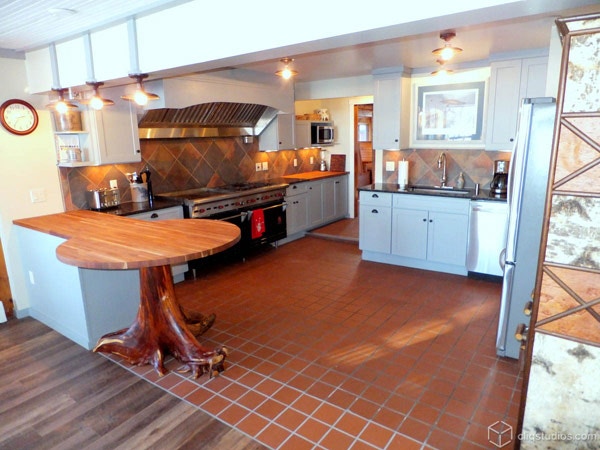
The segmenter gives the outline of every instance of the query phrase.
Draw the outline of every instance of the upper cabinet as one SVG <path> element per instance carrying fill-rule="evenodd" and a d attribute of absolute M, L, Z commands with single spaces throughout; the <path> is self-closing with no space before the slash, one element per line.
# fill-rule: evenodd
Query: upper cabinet
<path fill-rule="evenodd" d="M 111 94 L 112 89 L 106 89 L 102 92 L 109 98 L 115 98 L 115 105 L 104 108 L 98 111 L 88 108 L 84 109 L 81 114 L 81 128 L 72 131 L 63 127 L 57 127 L 55 134 L 58 166 L 70 167 L 137 162 L 141 161 L 141 153 L 137 122 L 137 116 L 135 107 L 132 103 L 118 99 L 118 94 Z M 55 121 L 59 120 L 55 115 Z"/>
<path fill-rule="evenodd" d="M 492 62 L 489 90 L 487 117 L 486 150 L 512 150 L 516 137 L 518 114 L 522 98 L 543 97 L 545 94 L 547 67 L 547 57 L 535 57 L 537 58 L 514 59 L 503 61 Z"/>
<path fill-rule="evenodd" d="M 276 117 L 265 129 L 259 136 L 259 150 L 262 151 L 287 150 L 294 149 L 294 133 L 295 115 L 287 113 L 279 113 Z"/>
<path fill-rule="evenodd" d="M 375 75 L 374 83 L 373 124 L 373 150 L 398 150 L 408 148 L 410 127 L 410 103 L 411 85 L 410 78 L 400 73 Z"/>

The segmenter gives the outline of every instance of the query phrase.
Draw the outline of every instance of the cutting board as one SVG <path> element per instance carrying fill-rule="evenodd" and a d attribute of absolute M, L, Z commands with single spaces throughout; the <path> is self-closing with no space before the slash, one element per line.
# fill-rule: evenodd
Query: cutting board
<path fill-rule="evenodd" d="M 332 154 L 330 158 L 330 171 L 335 172 L 345 172 L 346 170 L 345 166 L 346 160 L 346 155 L 340 154 Z"/>

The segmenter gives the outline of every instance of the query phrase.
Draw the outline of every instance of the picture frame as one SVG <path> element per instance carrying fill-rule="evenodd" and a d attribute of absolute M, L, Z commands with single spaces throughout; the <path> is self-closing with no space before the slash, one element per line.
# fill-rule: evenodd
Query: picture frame
<path fill-rule="evenodd" d="M 418 148 L 473 148 L 480 149 L 485 147 L 483 131 L 485 99 L 487 80 L 444 84 L 414 85 L 411 136 L 411 147 Z"/>

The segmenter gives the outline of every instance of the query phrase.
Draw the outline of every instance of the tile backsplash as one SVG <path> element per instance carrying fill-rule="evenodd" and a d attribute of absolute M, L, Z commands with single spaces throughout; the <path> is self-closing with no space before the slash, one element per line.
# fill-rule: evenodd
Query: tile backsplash
<path fill-rule="evenodd" d="M 148 140 L 141 140 L 141 151 L 142 159 L 140 163 L 91 166 L 72 168 L 60 168 L 61 185 L 67 210 L 88 208 L 85 196 L 85 190 L 108 187 L 111 179 L 117 180 L 123 202 L 131 201 L 131 194 L 125 173 L 140 172 L 147 164 L 150 171 L 153 190 L 155 194 L 207 186 L 210 187 L 233 183 L 252 181 L 260 181 L 285 175 L 317 170 L 320 158 L 318 149 L 308 149 L 271 152 L 262 152 L 258 150 L 258 140 L 254 139 L 253 143 L 244 143 L 242 138 L 208 138 Z M 255 168 L 258 162 L 268 162 L 268 169 L 257 172 Z M 310 156 L 314 157 L 313 164 L 310 164 Z M 297 167 L 292 163 L 297 158 Z"/>
<path fill-rule="evenodd" d="M 110 180 L 117 180 L 123 202 L 132 201 L 126 173 L 140 172 L 147 164 L 150 170 L 154 194 L 206 186 L 210 187 L 233 183 L 264 180 L 318 169 L 320 158 L 318 149 L 291 150 L 272 152 L 262 152 L 258 150 L 258 139 L 246 144 L 241 138 L 209 138 L 141 140 L 142 161 L 138 163 L 68 168 L 60 167 L 61 183 L 66 210 L 88 208 L 84 191 L 109 186 Z M 459 173 L 463 172 L 466 188 L 479 182 L 482 189 L 488 188 L 492 178 L 493 161 L 500 159 L 510 160 L 511 153 L 505 152 L 488 152 L 481 150 L 446 150 L 448 184 L 454 186 Z M 441 170 L 437 168 L 437 159 L 441 150 L 427 149 L 383 152 L 383 182 L 397 183 L 397 162 L 403 159 L 409 160 L 409 183 L 433 185 L 440 183 Z M 255 171 L 258 162 L 268 162 L 267 171 Z M 385 169 L 387 161 L 393 161 L 395 170 L 388 173 Z M 297 158 L 297 167 L 292 163 Z M 310 163 L 311 155 L 315 160 Z"/>
<path fill-rule="evenodd" d="M 409 161 L 409 184 L 428 185 L 439 185 L 442 172 L 437 166 L 438 157 L 443 150 L 446 154 L 447 164 L 447 185 L 456 186 L 457 179 L 462 171 L 465 181 L 465 187 L 472 187 L 479 182 L 481 189 L 487 189 L 493 177 L 493 164 L 495 160 L 511 160 L 511 152 L 504 152 L 477 150 L 449 150 L 427 149 L 411 149 L 400 151 L 383 151 L 383 181 L 387 183 L 398 183 L 398 162 L 404 159 Z M 386 162 L 393 162 L 395 171 L 386 171 Z"/>

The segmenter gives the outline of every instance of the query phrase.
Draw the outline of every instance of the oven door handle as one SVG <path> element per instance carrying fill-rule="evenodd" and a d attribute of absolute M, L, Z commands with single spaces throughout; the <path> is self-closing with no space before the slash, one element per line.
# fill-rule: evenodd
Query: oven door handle
<path fill-rule="evenodd" d="M 246 212 L 242 212 L 240 213 L 232 216 L 224 217 L 216 220 L 222 221 L 226 221 L 238 218 L 241 218 L 241 222 L 244 222 L 246 218 L 249 214 Z"/>
<path fill-rule="evenodd" d="M 274 205 L 264 208 L 254 208 L 257 209 L 261 209 L 264 211 L 265 211 L 276 208 L 282 208 L 282 211 L 285 211 L 287 207 L 287 203 L 286 202 L 282 202 L 282 203 Z M 248 213 L 248 219 L 251 219 L 253 211 L 254 210 L 249 210 Z"/>

